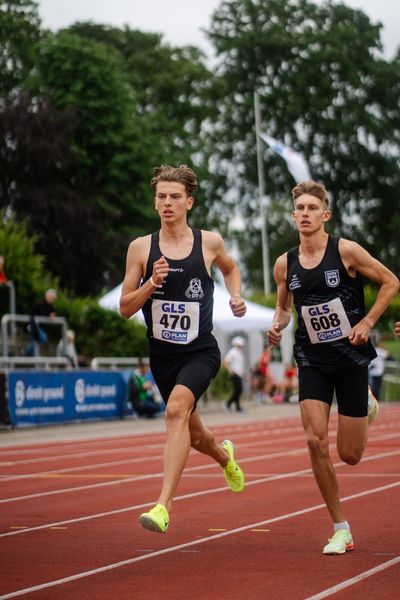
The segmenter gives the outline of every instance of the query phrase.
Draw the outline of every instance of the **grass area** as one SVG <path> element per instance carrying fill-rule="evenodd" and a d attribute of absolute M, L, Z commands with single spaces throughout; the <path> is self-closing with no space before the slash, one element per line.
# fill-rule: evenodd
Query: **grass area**
<path fill-rule="evenodd" d="M 400 339 L 391 339 L 387 340 L 384 340 L 384 347 L 388 352 L 391 357 L 399 362 L 400 362 Z"/>

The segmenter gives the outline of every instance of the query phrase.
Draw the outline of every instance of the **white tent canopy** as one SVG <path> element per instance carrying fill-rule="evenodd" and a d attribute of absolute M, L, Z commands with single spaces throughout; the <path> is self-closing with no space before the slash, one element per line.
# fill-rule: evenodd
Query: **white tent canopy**
<path fill-rule="evenodd" d="M 213 332 L 218 342 L 223 356 L 229 348 L 232 336 L 240 334 L 247 338 L 246 350 L 249 366 L 255 364 L 261 354 L 265 342 L 264 337 L 266 332 L 272 323 L 274 310 L 247 300 L 247 314 L 241 318 L 234 317 L 229 306 L 230 295 L 223 285 L 215 284 L 213 318 L 214 328 Z M 118 311 L 122 285 L 121 284 L 100 298 L 99 304 L 104 308 Z M 282 361 L 290 364 L 292 357 L 292 322 L 284 331 L 281 345 Z M 144 322 L 142 310 L 134 315 L 140 322 Z"/>

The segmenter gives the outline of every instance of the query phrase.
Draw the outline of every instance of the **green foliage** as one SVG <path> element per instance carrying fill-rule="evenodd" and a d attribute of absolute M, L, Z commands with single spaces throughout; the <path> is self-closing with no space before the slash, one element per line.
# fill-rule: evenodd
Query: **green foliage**
<path fill-rule="evenodd" d="M 277 301 L 277 296 L 276 292 L 272 292 L 267 296 L 265 296 L 264 291 L 259 289 L 254 289 L 249 299 L 253 302 L 270 308 L 275 309 Z"/>
<path fill-rule="evenodd" d="M 205 122 L 213 117 L 216 108 L 213 93 L 214 75 L 204 66 L 202 53 L 194 47 L 175 48 L 163 42 L 161 35 L 133 30 L 128 27 L 122 29 L 91 23 L 76 23 L 67 30 L 85 39 L 101 43 L 120 56 L 121 67 L 137 104 L 141 127 L 145 129 L 143 136 L 148 148 L 147 156 L 152 162 L 151 166 L 162 164 L 176 165 L 186 163 L 195 166 L 201 183 L 194 210 L 191 215 L 193 225 L 203 226 L 206 221 L 208 226 L 216 223 L 213 197 L 208 193 L 210 188 L 206 151 L 202 131 Z M 144 197 L 149 197 L 148 184 L 151 170 L 141 170 L 146 182 L 146 191 Z M 149 231 L 142 227 L 140 233 Z M 210 213 L 210 207 L 213 211 L 214 219 Z"/>
<path fill-rule="evenodd" d="M 23 83 L 34 63 L 36 46 L 41 37 L 40 24 L 37 3 L 29 0 L 0 0 L 0 96 L 4 96 Z"/>
<path fill-rule="evenodd" d="M 221 367 L 218 373 L 212 382 L 209 389 L 212 397 L 218 400 L 226 400 L 229 396 L 232 390 L 232 385 L 230 377 L 228 371 L 223 367 Z"/>
<path fill-rule="evenodd" d="M 385 336 L 394 334 L 394 323 L 400 320 L 400 296 L 396 296 L 374 327 Z M 367 284 L 364 289 L 364 294 L 366 310 L 367 312 L 369 310 L 375 301 L 377 296 L 377 288 Z"/>
<path fill-rule="evenodd" d="M 76 345 L 80 354 L 86 357 L 89 363 L 94 356 L 146 356 L 148 352 L 147 347 L 146 328 L 134 320 L 125 321 L 118 313 L 101 308 L 94 298 L 74 298 L 69 294 L 59 291 L 55 307 L 57 315 L 65 317 L 70 328 L 76 331 Z M 14 282 L 16 293 L 17 314 L 29 314 L 33 305 L 49 287 L 58 288 L 58 281 L 45 272 L 43 257 L 35 253 L 36 237 L 29 234 L 25 223 L 18 223 L 13 215 L 7 217 L 0 212 L 0 254 L 5 258 L 5 271 L 9 280 Z M 9 312 L 9 300 L 6 288 L 0 288 L 0 315 Z"/>
<path fill-rule="evenodd" d="M 225 203 L 224 218 L 231 219 L 232 207 L 238 208 L 246 221 L 246 233 L 241 248 L 251 285 L 261 286 L 260 249 L 257 168 L 254 126 L 254 90 L 260 93 L 263 131 L 303 152 L 310 166 L 313 178 L 324 182 L 331 195 L 333 214 L 331 231 L 361 242 L 375 255 L 381 254 L 382 261 L 393 269 L 398 268 L 399 199 L 393 194 L 400 184 L 399 133 L 400 110 L 398 99 L 400 82 L 398 57 L 391 63 L 381 58 L 380 25 L 373 25 L 364 13 L 341 4 L 328 2 L 319 6 L 307 0 L 233 0 L 222 2 L 214 14 L 208 33 L 218 55 L 218 115 L 213 131 L 207 132 L 219 173 L 215 193 L 228 184 L 236 189 L 234 199 Z M 290 190 L 294 183 L 282 158 L 264 146 L 267 195 L 274 200 L 269 208 L 269 237 L 271 244 L 271 266 L 282 251 L 282 246 L 290 247 L 295 239 L 287 218 L 291 210 Z M 225 184 L 220 178 L 225 173 Z"/>
<path fill-rule="evenodd" d="M 125 320 L 116 312 L 101 308 L 95 300 L 89 298 L 85 299 L 80 298 L 72 300 L 64 295 L 61 295 L 56 304 L 57 314 L 66 318 L 69 327 L 75 331 L 78 354 L 84 356 L 88 364 L 95 356 L 134 357 L 147 356 L 148 352 L 147 345 L 146 330 L 144 326 L 134 320 Z"/>
<path fill-rule="evenodd" d="M 17 222 L 13 215 L 6 216 L 0 212 L 0 253 L 5 259 L 5 271 L 8 279 L 14 283 L 16 295 L 16 303 L 17 313 L 28 315 L 34 303 L 49 287 L 57 287 L 57 280 L 49 275 L 44 268 L 44 257 L 36 254 L 35 249 L 36 237 L 29 235 L 26 224 Z M 0 315 L 9 312 L 8 294 L 2 289 L 0 295 Z"/>
<path fill-rule="evenodd" d="M 211 75 L 202 62 L 201 52 L 193 48 L 174 48 L 164 44 L 159 35 L 82 23 L 54 35 L 40 31 L 36 3 L 15 0 L 1 5 L 6 11 L 0 15 L 0 28 L 9 33 L 10 43 L 0 42 L 5 65 L 0 72 L 0 82 L 5 92 L 12 91 L 1 106 L 0 135 L 10 142 L 0 148 L 0 209 L 13 210 L 19 220 L 25 220 L 30 232 L 36 234 L 36 251 L 45 257 L 45 267 L 58 276 L 61 286 L 83 296 L 97 293 L 120 282 L 123 274 L 126 250 L 131 239 L 157 228 L 159 222 L 153 209 L 152 194 L 149 183 L 153 166 L 163 163 L 177 164 L 191 161 L 191 156 L 202 149 L 198 134 L 213 105 L 206 99 Z M 5 69 L 18 63 L 21 69 Z M 7 78 L 10 74 L 16 77 L 10 84 Z"/>
<path fill-rule="evenodd" d="M 41 244 L 46 247 L 46 256 L 52 271 L 60 271 L 61 284 L 82 295 L 100 291 L 104 285 L 104 275 L 108 272 L 111 285 L 120 280 L 123 269 L 123 261 L 128 243 L 135 232 L 152 218 L 151 203 L 143 203 L 144 189 L 142 170 L 144 165 L 149 175 L 152 151 L 147 141 L 146 131 L 136 114 L 136 105 L 123 75 L 118 54 L 101 44 L 62 31 L 57 35 L 47 37 L 41 45 L 38 57 L 36 78 L 30 80 L 31 93 L 48 98 L 55 108 L 71 115 L 68 130 L 69 145 L 74 159 L 71 164 L 64 164 L 64 174 L 70 182 L 70 187 L 80 199 L 79 204 L 69 202 L 70 219 L 57 220 L 54 209 L 51 214 L 56 227 L 41 232 Z M 66 245 L 70 249 L 62 270 L 59 260 Z M 60 202 L 57 197 L 49 198 L 49 204 L 55 207 Z M 71 218 L 75 220 L 74 228 L 69 227 Z M 87 214 L 79 215 L 79 208 Z M 73 268 L 67 266 L 71 260 Z"/>

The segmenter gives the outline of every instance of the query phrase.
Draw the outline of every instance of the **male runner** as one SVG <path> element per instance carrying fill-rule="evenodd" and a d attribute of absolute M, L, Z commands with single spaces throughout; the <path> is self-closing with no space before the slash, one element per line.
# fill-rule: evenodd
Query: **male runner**
<path fill-rule="evenodd" d="M 213 263 L 221 272 L 230 295 L 230 308 L 235 316 L 242 317 L 246 311 L 246 305 L 240 294 L 241 280 L 239 268 L 226 251 L 221 236 L 215 232 L 193 229 L 188 225 L 187 215 L 194 205 L 193 194 L 197 187 L 197 176 L 188 166 L 182 165 L 177 168 L 166 166 L 155 168 L 151 184 L 155 194 L 154 202 L 161 221 L 160 231 L 138 238 L 130 244 L 127 255 L 126 272 L 120 302 L 120 313 L 127 319 L 143 308 L 148 334 L 150 367 L 166 406 L 165 416 L 167 437 L 164 453 L 164 475 L 161 493 L 154 508 L 140 516 L 140 524 L 147 529 L 163 533 L 167 531 L 173 498 L 191 447 L 209 456 L 222 466 L 227 484 L 233 492 L 242 492 L 245 480 L 242 469 L 235 463 L 233 444 L 228 439 L 218 446 L 212 432 L 203 425 L 196 404 L 220 368 L 221 358 L 217 343 L 212 333 L 213 292 L 214 283 L 210 273 Z"/>
<path fill-rule="evenodd" d="M 294 206 L 292 217 L 299 233 L 300 244 L 278 258 L 275 265 L 274 275 L 277 286 L 277 307 L 268 337 L 270 345 L 278 345 L 282 336 L 282 330 L 290 321 L 293 300 L 298 314 L 298 326 L 295 336 L 294 354 L 299 368 L 299 393 L 300 409 L 314 475 L 333 522 L 334 534 L 323 550 L 323 554 L 342 554 L 353 548 L 353 538 L 340 501 L 337 478 L 329 453 L 328 424 L 333 395 L 336 391 L 338 410 L 337 452 L 344 462 L 354 466 L 360 461 L 366 444 L 369 410 L 371 417 L 377 412 L 377 402 L 368 389 L 368 364 L 376 354 L 369 340 L 370 331 L 398 291 L 399 282 L 396 276 L 357 243 L 328 235 L 323 228 L 331 216 L 326 189 L 313 181 L 299 183 L 292 191 Z M 363 289 L 361 279 L 362 274 L 380 286 L 376 301 L 365 315 Z"/>

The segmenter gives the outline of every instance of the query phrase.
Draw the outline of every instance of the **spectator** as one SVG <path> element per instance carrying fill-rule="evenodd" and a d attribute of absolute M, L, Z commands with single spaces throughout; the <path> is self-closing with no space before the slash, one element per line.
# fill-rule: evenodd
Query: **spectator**
<path fill-rule="evenodd" d="M 380 400 L 380 394 L 383 377 L 385 369 L 385 361 L 388 357 L 388 351 L 384 348 L 383 343 L 380 338 L 375 347 L 377 355 L 371 362 L 369 366 L 369 376 L 370 384 L 373 393 L 377 400 Z"/>
<path fill-rule="evenodd" d="M 150 369 L 149 362 L 145 360 L 140 360 L 138 369 L 132 373 L 129 383 L 129 400 L 138 416 L 144 416 L 148 418 L 154 418 L 157 413 L 163 412 L 163 407 L 161 403 L 157 401 L 155 395 L 157 391 L 153 377 Z"/>
<path fill-rule="evenodd" d="M 277 385 L 276 382 L 272 376 L 270 371 L 271 349 L 267 346 L 266 346 L 253 370 L 252 379 L 252 391 L 256 404 L 270 402 L 272 394 L 276 392 Z"/>
<path fill-rule="evenodd" d="M 223 364 L 230 375 L 233 386 L 232 394 L 226 403 L 226 409 L 230 412 L 232 404 L 235 404 L 237 412 L 244 412 L 240 404 L 240 399 L 243 389 L 243 379 L 245 371 L 245 361 L 242 349 L 244 347 L 245 341 L 243 337 L 237 336 L 232 339 L 232 346 L 226 355 Z"/>
<path fill-rule="evenodd" d="M 395 323 L 395 333 L 397 337 L 400 337 L 400 321 L 399 321 Z"/>
<path fill-rule="evenodd" d="M 47 335 L 43 328 L 39 326 L 35 319 L 36 316 L 41 316 L 54 318 L 56 315 L 53 305 L 57 298 L 57 292 L 53 289 L 48 289 L 42 298 L 36 302 L 32 309 L 30 316 L 30 320 L 28 328 L 31 336 L 31 341 L 26 350 L 26 356 L 32 356 L 37 355 L 38 351 L 37 345 L 47 343 Z"/>
<path fill-rule="evenodd" d="M 282 381 L 277 385 L 276 393 L 280 398 L 280 402 L 289 402 L 289 399 L 293 396 L 298 392 L 297 370 L 294 365 L 290 365 L 286 364 L 284 368 L 284 372 Z M 272 400 L 277 401 L 275 396 Z"/>
<path fill-rule="evenodd" d="M 79 365 L 79 360 L 75 345 L 75 332 L 69 328 L 66 333 L 66 339 L 63 338 L 62 337 L 57 346 L 56 355 L 59 357 L 64 357 L 68 358 L 73 368 L 77 368 Z"/>
<path fill-rule="evenodd" d="M 6 285 L 8 284 L 8 280 L 4 270 L 4 257 L 0 255 L 0 285 Z"/>

